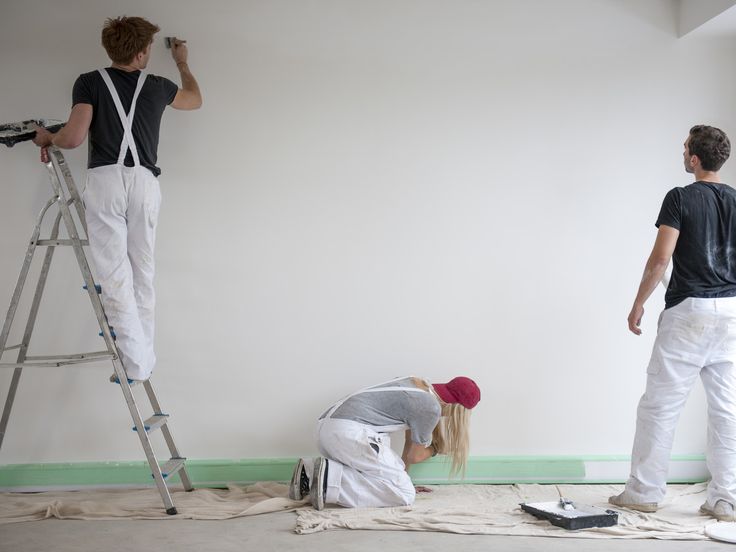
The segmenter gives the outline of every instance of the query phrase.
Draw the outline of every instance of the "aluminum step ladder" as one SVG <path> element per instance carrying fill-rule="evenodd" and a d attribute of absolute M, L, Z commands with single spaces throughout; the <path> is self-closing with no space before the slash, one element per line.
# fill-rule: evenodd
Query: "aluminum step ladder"
<path fill-rule="evenodd" d="M 119 383 L 134 423 L 133 430 L 137 433 L 149 464 L 153 478 L 161 495 L 167 514 L 173 515 L 177 513 L 167 486 L 167 481 L 177 472 L 185 490 L 192 491 L 192 485 L 185 467 L 185 458 L 180 455 L 168 427 L 169 416 L 162 411 L 150 380 L 142 382 L 154 414 L 146 420 L 142 418 L 133 394 L 132 386 L 140 383 L 128 380 L 116 346 L 114 330 L 108 324 L 100 296 L 105 291 L 95 284 L 84 250 L 89 241 L 81 237 L 71 209 L 73 206 L 86 237 L 87 233 L 83 203 L 63 155 L 57 147 L 50 147 L 47 167 L 54 195 L 50 198 L 38 216 L 0 336 L 0 361 L 5 352 L 18 350 L 16 361 L 11 363 L 0 362 L 0 368 L 15 368 L 0 422 L 0 448 L 3 441 L 23 367 L 54 367 L 110 360 L 114 368 L 114 382 Z M 30 356 L 28 351 L 55 248 L 64 246 L 73 248 L 91 304 L 97 319 L 106 350 L 70 355 Z M 46 251 L 21 343 L 7 347 L 7 342 L 35 252 L 39 247 L 45 247 Z M 149 436 L 156 430 L 161 431 L 170 452 L 171 459 L 160 465 L 155 456 Z M 40 239 L 42 222 L 50 208 L 55 205 L 59 208 L 48 239 Z M 60 238 L 60 228 L 62 221 L 67 234 L 67 238 Z"/>

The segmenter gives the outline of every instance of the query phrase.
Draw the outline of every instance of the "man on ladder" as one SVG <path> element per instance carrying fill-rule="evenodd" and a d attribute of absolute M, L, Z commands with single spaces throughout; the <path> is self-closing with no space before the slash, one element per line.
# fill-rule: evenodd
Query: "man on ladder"
<path fill-rule="evenodd" d="M 112 62 L 111 67 L 80 75 L 73 87 L 73 107 L 66 126 L 54 134 L 38 126 L 34 143 L 41 147 L 41 160 L 48 163 L 48 146 L 70 149 L 78 147 L 89 133 L 89 154 L 87 180 L 84 198 L 90 250 L 96 269 L 96 280 L 102 289 L 102 301 L 128 378 L 132 380 L 148 380 L 155 365 L 154 346 L 154 242 L 161 195 L 158 181 L 157 150 L 161 118 L 167 105 L 183 110 L 198 109 L 202 103 L 199 87 L 187 64 L 188 51 L 184 41 L 172 39 L 170 45 L 181 77 L 182 87 L 165 78 L 144 73 L 151 54 L 153 38 L 160 28 L 140 17 L 120 17 L 107 20 L 102 31 L 102 43 Z"/>

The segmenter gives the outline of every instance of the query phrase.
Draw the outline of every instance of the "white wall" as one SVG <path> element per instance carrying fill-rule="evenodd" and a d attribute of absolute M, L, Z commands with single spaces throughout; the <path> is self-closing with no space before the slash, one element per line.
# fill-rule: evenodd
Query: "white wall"
<path fill-rule="evenodd" d="M 714 123 L 736 137 L 734 39 L 676 38 L 677 6 L 667 0 L 453 1 L 137 1 L 6 2 L 0 9 L 0 121 L 67 116 L 75 76 L 107 63 L 98 36 L 106 15 L 144 15 L 162 26 L 161 36 L 176 34 L 189 40 L 190 64 L 204 91 L 205 107 L 197 113 L 167 112 L 159 151 L 164 197 L 158 244 L 158 366 L 154 378 L 182 450 L 191 458 L 279 457 L 313 452 L 313 419 L 342 393 L 411 372 L 441 381 L 462 373 L 478 380 L 484 396 L 473 417 L 472 455 L 628 454 L 663 289 L 648 304 L 643 337 L 634 337 L 626 330 L 626 317 L 655 235 L 654 221 L 665 192 L 690 182 L 681 165 L 682 143 L 691 124 Z M 142 459 L 119 389 L 106 382 L 110 367 L 102 365 L 24 373 L 0 463 Z M 0 304 L 9 301 L 35 215 L 51 192 L 35 147 L 25 143 L 0 152 Z M 61 253 L 34 342 L 36 353 L 100 348 L 94 323 L 68 251 Z M 699 453 L 704 450 L 704 402 L 699 388 L 682 416 L 674 453 Z M 175 67 L 159 39 L 149 70 L 174 79 Z M 67 154 L 78 182 L 83 182 L 86 147 Z M 736 182 L 736 160 L 722 172 L 727 181 Z M 11 377 L 8 370 L 0 375 L 3 393 Z"/>

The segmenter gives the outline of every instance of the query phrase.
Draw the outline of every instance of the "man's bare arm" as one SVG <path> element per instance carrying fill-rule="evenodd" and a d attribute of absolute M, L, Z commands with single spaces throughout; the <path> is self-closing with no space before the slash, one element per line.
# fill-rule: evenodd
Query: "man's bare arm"
<path fill-rule="evenodd" d="M 171 104 L 173 108 L 181 110 L 191 110 L 198 109 L 202 104 L 202 96 L 197 82 L 190 70 L 188 66 L 188 51 L 185 41 L 174 39 L 172 46 L 172 56 L 176 62 L 181 77 L 182 85 Z"/>
<path fill-rule="evenodd" d="M 91 104 L 78 103 L 72 109 L 68 121 L 62 129 L 55 133 L 51 133 L 41 127 L 37 127 L 36 131 L 36 135 L 33 140 L 35 144 L 41 147 L 41 158 L 43 162 L 48 162 L 48 153 L 47 148 L 52 145 L 56 146 L 62 149 L 73 149 L 82 144 L 88 133 L 93 114 L 93 108 Z"/>
<path fill-rule="evenodd" d="M 637 295 L 628 318 L 628 324 L 630 331 L 637 335 L 641 334 L 640 324 L 644 313 L 644 305 L 662 278 L 672 257 L 680 232 L 671 226 L 660 225 L 653 249 L 647 261 Z"/>

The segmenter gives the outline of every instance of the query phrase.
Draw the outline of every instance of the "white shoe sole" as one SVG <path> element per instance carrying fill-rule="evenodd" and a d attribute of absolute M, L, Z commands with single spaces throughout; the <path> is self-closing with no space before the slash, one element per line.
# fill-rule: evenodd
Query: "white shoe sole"
<path fill-rule="evenodd" d="M 313 476 L 310 482 L 310 499 L 315 509 L 320 510 L 324 509 L 325 503 L 324 489 L 328 462 L 327 458 L 321 457 L 315 461 Z"/>
<path fill-rule="evenodd" d="M 735 517 L 734 513 L 726 514 L 719 514 L 707 507 L 704 503 L 700 508 L 700 512 L 707 515 L 711 516 L 719 521 L 728 522 L 732 522 L 736 521 L 736 517 Z"/>
<path fill-rule="evenodd" d="M 655 513 L 658 509 L 658 503 L 628 503 L 620 500 L 619 498 L 620 494 L 615 496 L 610 496 L 608 502 L 611 504 L 618 507 L 625 508 L 645 513 Z"/>
<path fill-rule="evenodd" d="M 292 476 L 290 483 L 288 495 L 291 500 L 301 500 L 305 497 L 301 490 L 301 473 L 305 468 L 304 460 L 300 458 L 295 467 Z"/>

